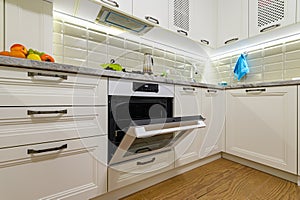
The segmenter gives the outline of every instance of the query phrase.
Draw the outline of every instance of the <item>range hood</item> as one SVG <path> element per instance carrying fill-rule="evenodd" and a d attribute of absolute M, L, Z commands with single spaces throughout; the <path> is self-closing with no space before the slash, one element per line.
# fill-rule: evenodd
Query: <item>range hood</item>
<path fill-rule="evenodd" d="M 154 27 L 153 26 L 153 25 L 147 23 L 141 20 L 139 20 L 130 16 L 107 7 L 103 6 L 102 6 L 100 11 L 96 19 L 96 22 L 109 26 L 121 29 L 125 31 L 140 35 L 141 35 L 147 32 Z"/>

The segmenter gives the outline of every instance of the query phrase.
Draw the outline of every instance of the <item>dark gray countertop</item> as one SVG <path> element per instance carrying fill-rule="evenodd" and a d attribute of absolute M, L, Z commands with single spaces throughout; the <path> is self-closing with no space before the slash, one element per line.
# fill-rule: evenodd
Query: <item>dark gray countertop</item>
<path fill-rule="evenodd" d="M 170 79 L 162 77 L 158 77 L 151 75 L 146 75 L 131 73 L 127 73 L 107 70 L 101 69 L 99 66 L 99 69 L 64 64 L 35 61 L 26 59 L 16 58 L 4 56 L 0 56 L 0 65 L 5 66 L 10 66 L 22 68 L 38 69 L 43 70 L 56 71 L 88 75 L 109 77 L 131 79 L 145 81 L 150 81 L 166 83 L 173 84 L 193 86 L 206 88 L 223 89 L 239 89 L 244 88 L 265 87 L 278 86 L 295 85 L 300 84 L 300 80 L 276 81 L 272 82 L 268 82 L 249 84 L 240 84 L 223 87 L 218 85 L 202 83 L 197 83 Z"/>

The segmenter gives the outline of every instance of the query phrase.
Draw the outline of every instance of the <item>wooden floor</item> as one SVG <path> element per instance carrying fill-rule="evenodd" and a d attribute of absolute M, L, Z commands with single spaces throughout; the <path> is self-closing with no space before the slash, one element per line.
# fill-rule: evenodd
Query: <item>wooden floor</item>
<path fill-rule="evenodd" d="M 300 189 L 296 184 L 256 170 L 224 159 L 220 159 L 213 162 L 163 182 L 122 199 L 123 200 L 200 200 L 278 200 L 300 200 Z"/>

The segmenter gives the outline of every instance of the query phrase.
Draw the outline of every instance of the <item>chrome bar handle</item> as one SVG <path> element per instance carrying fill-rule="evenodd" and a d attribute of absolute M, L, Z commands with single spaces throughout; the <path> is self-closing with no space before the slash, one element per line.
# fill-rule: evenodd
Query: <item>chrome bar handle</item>
<path fill-rule="evenodd" d="M 255 92 L 264 92 L 267 90 L 264 88 L 262 89 L 246 89 L 246 93 Z"/>
<path fill-rule="evenodd" d="M 111 0 L 101 0 L 102 2 L 109 5 L 114 7 L 119 8 L 119 4 L 115 1 Z"/>
<path fill-rule="evenodd" d="M 67 109 L 63 110 L 53 111 L 37 111 L 27 110 L 27 115 L 34 115 L 38 114 L 36 115 L 51 114 L 67 114 Z"/>
<path fill-rule="evenodd" d="M 159 24 L 159 20 L 157 20 L 157 19 L 150 16 L 145 16 L 145 19 L 152 23 Z"/>
<path fill-rule="evenodd" d="M 188 36 L 188 32 L 187 32 L 183 30 L 177 30 L 177 32 L 185 35 L 186 36 Z"/>
<path fill-rule="evenodd" d="M 182 89 L 185 91 L 193 91 L 193 92 L 197 89 L 190 87 L 183 87 Z"/>
<path fill-rule="evenodd" d="M 143 162 L 137 162 L 137 165 L 144 165 L 149 164 L 155 161 L 155 157 L 154 156 L 151 160 Z"/>
<path fill-rule="evenodd" d="M 230 39 L 224 42 L 224 44 L 226 44 L 239 40 L 239 38 L 233 38 L 231 39 Z"/>
<path fill-rule="evenodd" d="M 207 92 L 208 93 L 212 93 L 216 94 L 217 92 L 217 90 L 208 89 Z"/>
<path fill-rule="evenodd" d="M 42 76 L 47 77 L 55 77 L 60 78 L 64 80 L 67 80 L 67 75 L 50 74 L 43 73 L 33 72 L 28 72 L 28 77 Z"/>
<path fill-rule="evenodd" d="M 59 147 L 50 148 L 46 149 L 37 150 L 33 149 L 29 149 L 27 150 L 27 154 L 37 154 L 42 153 L 55 151 L 59 151 L 65 149 L 67 149 L 67 144 L 65 144 Z"/>
<path fill-rule="evenodd" d="M 279 24 L 275 24 L 264 28 L 259 31 L 262 33 L 268 31 L 269 31 L 278 27 L 282 25 Z"/>

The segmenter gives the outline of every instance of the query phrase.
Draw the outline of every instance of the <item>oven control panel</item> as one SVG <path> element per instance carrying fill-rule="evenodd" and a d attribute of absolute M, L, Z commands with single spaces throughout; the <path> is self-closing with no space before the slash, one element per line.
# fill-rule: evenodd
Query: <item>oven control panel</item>
<path fill-rule="evenodd" d="M 146 92 L 153 92 L 158 93 L 159 91 L 159 86 L 158 84 L 146 83 L 137 82 L 133 82 L 133 91 Z"/>

